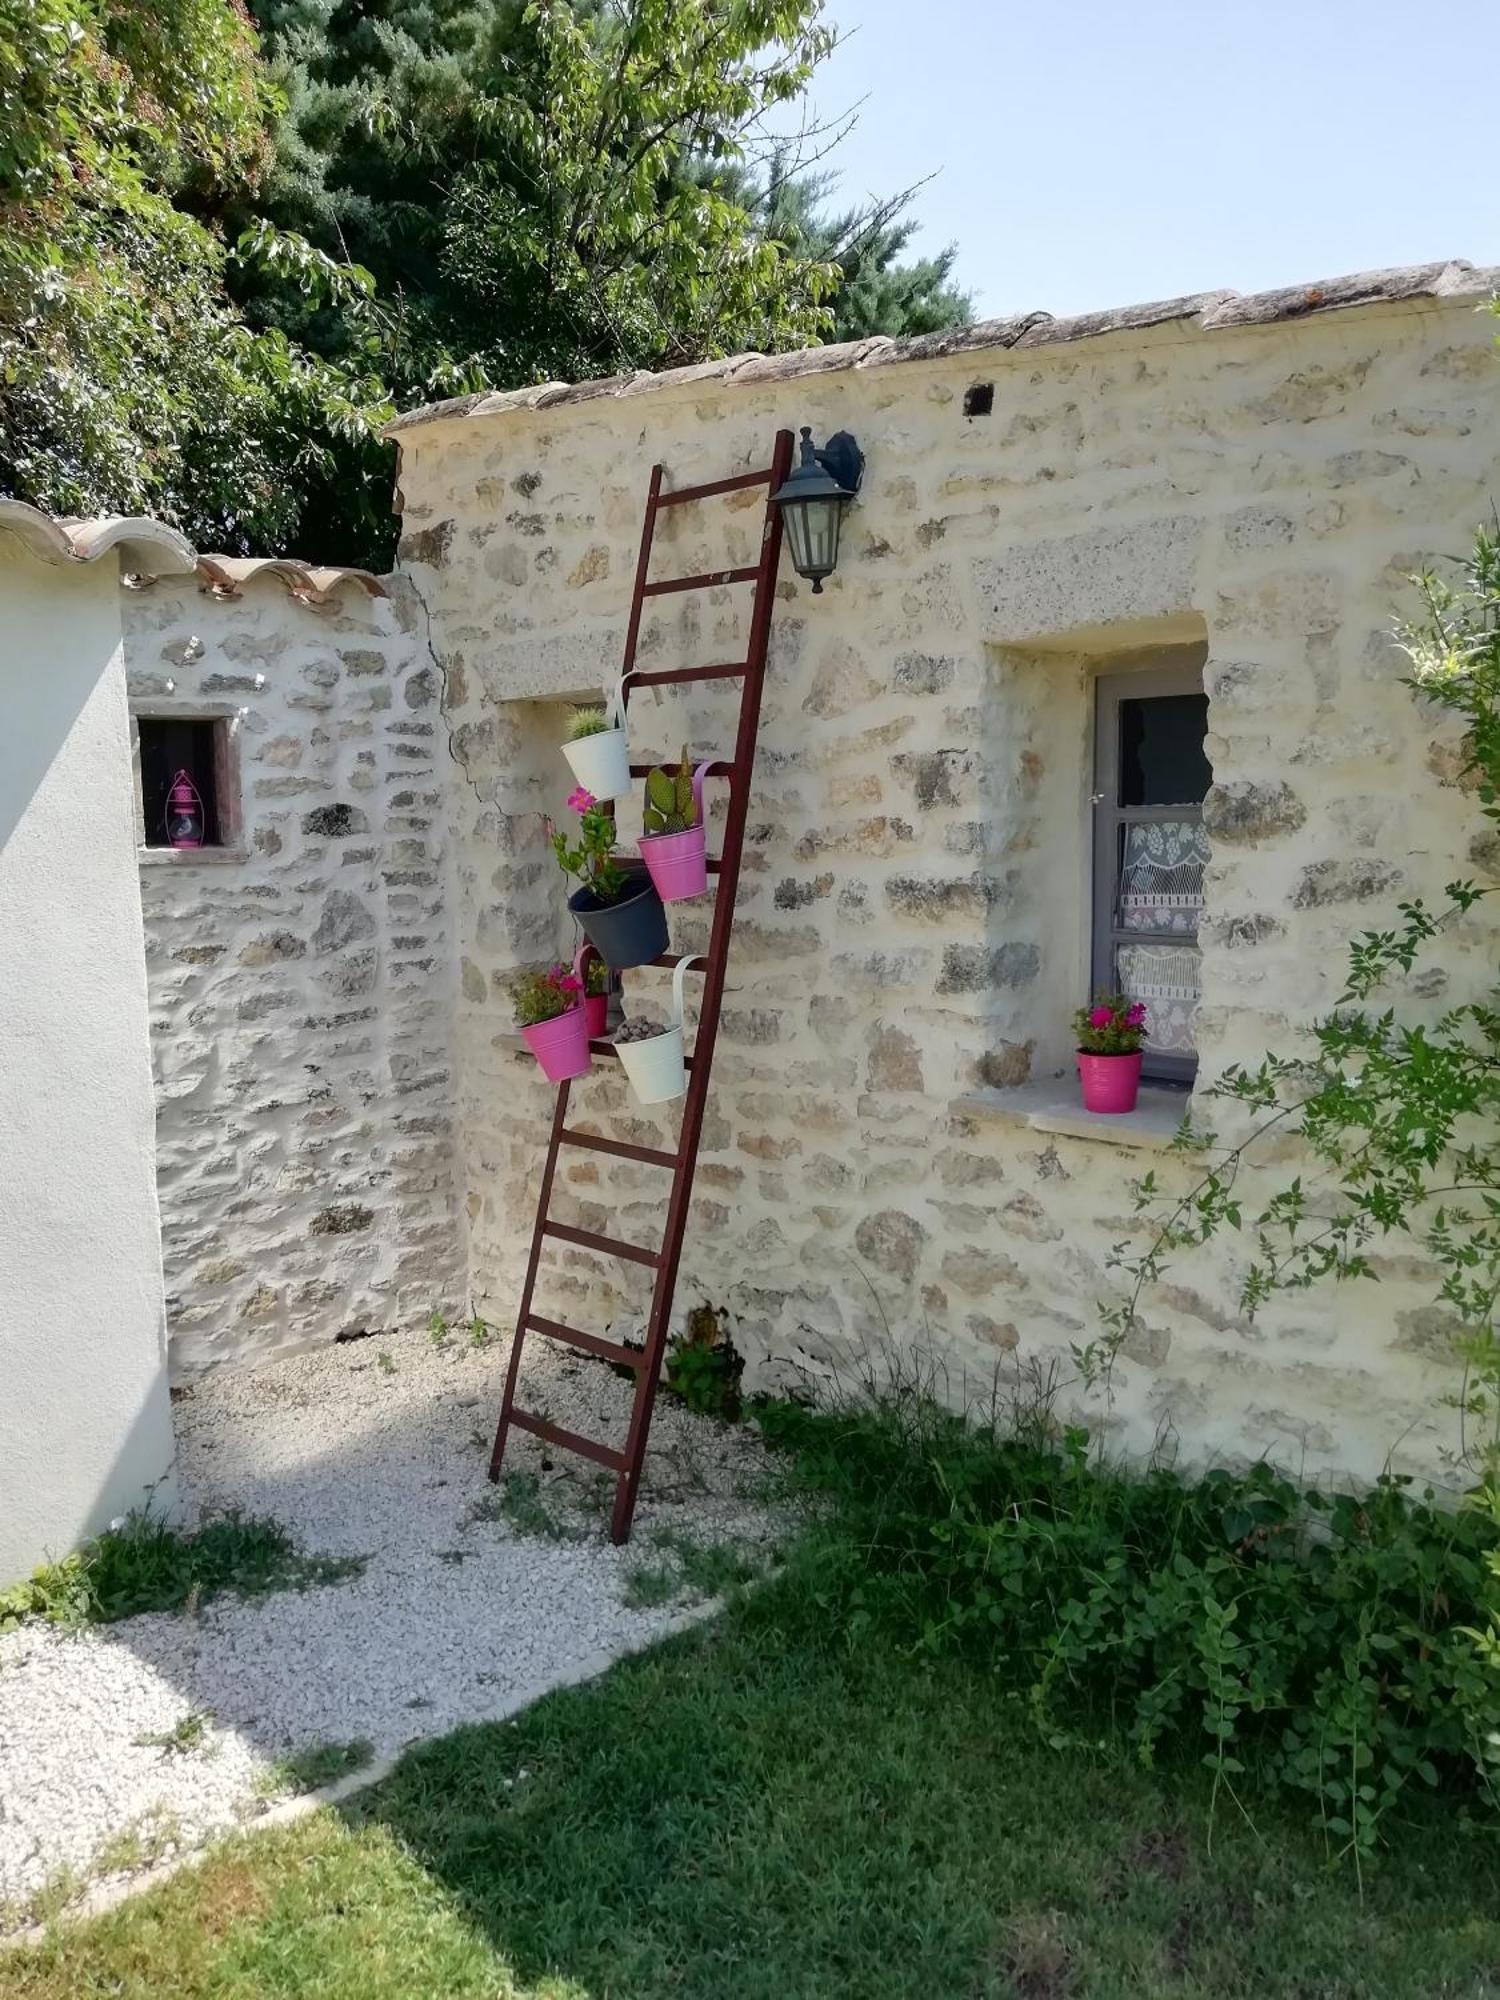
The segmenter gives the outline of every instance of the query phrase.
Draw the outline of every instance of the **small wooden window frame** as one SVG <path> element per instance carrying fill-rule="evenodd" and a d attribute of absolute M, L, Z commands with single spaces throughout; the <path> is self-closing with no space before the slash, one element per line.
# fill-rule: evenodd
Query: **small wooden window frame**
<path fill-rule="evenodd" d="M 131 705 L 131 737 L 138 852 L 140 859 L 177 865 L 239 861 L 246 858 L 241 781 L 239 709 L 229 704 L 183 705 L 145 701 Z M 193 850 L 148 845 L 144 817 L 139 726 L 141 721 L 210 722 L 213 726 L 214 779 L 217 809 L 217 842 Z"/>
<path fill-rule="evenodd" d="M 1119 943 L 1182 942 L 1180 935 L 1120 930 L 1115 920 L 1122 829 L 1127 825 L 1192 818 L 1193 808 L 1184 804 L 1159 807 L 1125 807 L 1120 805 L 1120 707 L 1124 701 L 1203 693 L 1202 667 L 1184 664 L 1101 674 L 1096 677 L 1094 715 L 1092 988 L 1114 988 L 1114 950 Z M 1181 1087 L 1192 1086 L 1199 1057 L 1155 1050 L 1145 1048 L 1141 1075 L 1150 1081 Z"/>

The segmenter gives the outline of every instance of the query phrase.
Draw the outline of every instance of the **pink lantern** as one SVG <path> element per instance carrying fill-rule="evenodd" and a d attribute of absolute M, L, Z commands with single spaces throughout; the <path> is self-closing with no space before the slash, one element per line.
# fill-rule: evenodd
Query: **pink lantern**
<path fill-rule="evenodd" d="M 203 845 L 204 819 L 202 799 L 186 770 L 178 770 L 168 795 L 165 817 L 165 826 L 168 845 L 180 849 L 196 849 Z"/>

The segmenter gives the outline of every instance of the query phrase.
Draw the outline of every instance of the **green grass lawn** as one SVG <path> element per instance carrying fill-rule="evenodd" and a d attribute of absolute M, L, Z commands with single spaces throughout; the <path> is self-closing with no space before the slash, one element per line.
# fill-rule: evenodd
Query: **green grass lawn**
<path fill-rule="evenodd" d="M 1500 1996 L 1500 1891 L 1494 1835 L 1439 1822 L 1397 1833 L 1390 1853 L 1366 1865 L 1362 1897 L 1351 1865 L 1331 1873 L 1310 1831 L 1276 1807 L 1256 1808 L 1254 1829 L 1221 1793 L 1210 1838 L 1206 1773 L 1145 1774 L 1103 1751 L 1049 1749 L 979 1667 L 957 1661 L 923 1664 L 875 1637 L 857 1651 L 809 1618 L 808 1581 L 794 1570 L 739 1601 L 721 1622 L 617 1667 L 599 1684 L 546 1699 L 515 1724 L 468 1730 L 423 1749 L 345 1810 L 226 1843 L 208 1862 L 101 1919 L 61 1928 L 43 1945 L 0 1956 L 0 1994 L 42 2000 L 149 1995 L 238 2000 L 659 2000 L 884 2000 L 1200 2000 L 1200 1996 Z"/>

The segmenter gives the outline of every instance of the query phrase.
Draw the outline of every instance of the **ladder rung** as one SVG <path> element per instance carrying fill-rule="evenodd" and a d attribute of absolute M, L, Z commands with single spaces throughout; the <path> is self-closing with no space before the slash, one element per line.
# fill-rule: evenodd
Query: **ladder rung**
<path fill-rule="evenodd" d="M 646 597 L 759 580 L 761 573 L 760 565 L 707 573 L 681 578 L 666 579 L 645 583 L 641 588 L 641 596 Z"/>
<path fill-rule="evenodd" d="M 592 1054 L 619 1060 L 619 1051 L 615 1044 L 607 1039 L 591 1039 L 588 1045 Z M 691 1073 L 694 1060 L 692 1056 L 684 1056 L 684 1065 L 686 1072 Z M 649 963 L 658 963 L 661 961 L 653 961 Z"/>
<path fill-rule="evenodd" d="M 625 1470 L 627 1463 L 626 1455 L 620 1451 L 558 1425 L 513 1405 L 509 1414 L 510 1425 L 529 1432 L 555 1446 L 588 1458 L 618 1471 Z"/>
<path fill-rule="evenodd" d="M 637 1371 L 643 1365 L 644 1349 L 634 1349 L 542 1316 L 532 1314 L 527 1316 L 525 1324 L 528 1329 L 565 1343 L 617 1365 Z"/>
<path fill-rule="evenodd" d="M 710 777 L 734 778 L 736 765 L 731 761 L 714 761 L 707 766 L 704 775 Z M 632 777 L 643 777 L 658 769 L 666 768 L 662 761 L 648 764 L 631 764 L 630 769 Z"/>
<path fill-rule="evenodd" d="M 697 682 L 706 680 L 742 676 L 748 671 L 747 662 L 733 662 L 680 669 L 653 671 L 632 671 L 631 685 L 635 687 L 647 687 Z"/>
<path fill-rule="evenodd" d="M 772 469 L 738 475 L 694 486 L 684 487 L 657 494 L 655 504 L 658 508 L 689 502 L 770 483 L 775 475 Z"/>
<path fill-rule="evenodd" d="M 680 1162 L 677 1154 L 583 1132 L 565 1127 L 559 1134 L 559 1142 L 644 1163 L 675 1169 Z"/>
<path fill-rule="evenodd" d="M 542 1224 L 542 1234 L 652 1267 L 658 1266 L 661 1260 L 658 1252 L 618 1239 L 613 1239 L 598 1233 L 549 1220 Z"/>

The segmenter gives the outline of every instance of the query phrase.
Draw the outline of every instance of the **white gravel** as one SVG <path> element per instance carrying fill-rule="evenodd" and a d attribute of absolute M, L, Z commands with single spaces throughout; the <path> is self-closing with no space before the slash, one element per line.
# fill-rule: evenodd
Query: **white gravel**
<path fill-rule="evenodd" d="M 611 1477 L 515 1433 L 505 1469 L 536 1474 L 549 1511 L 573 1524 L 578 1541 L 522 1536 L 504 1520 L 471 1517 L 497 1496 L 483 1476 L 508 1343 L 475 1351 L 461 1332 L 442 1351 L 424 1334 L 336 1346 L 249 1374 L 219 1376 L 181 1396 L 176 1405 L 181 1473 L 189 1507 L 274 1515 L 309 1552 L 368 1555 L 365 1573 L 352 1580 L 250 1600 L 221 1597 L 194 1614 L 150 1615 L 72 1635 L 34 1625 L 0 1638 L 0 1904 L 18 1905 L 66 1868 L 94 1875 L 112 1837 L 140 1827 L 170 1856 L 256 1814 L 268 1767 L 293 1750 L 368 1738 L 378 1759 L 462 1724 L 508 1714 L 553 1687 L 585 1677 L 680 1625 L 685 1601 L 633 1611 L 621 1599 L 632 1569 L 663 1560 L 654 1540 L 661 1531 L 766 1550 L 781 1524 L 762 1498 L 764 1460 L 753 1432 L 692 1417 L 665 1395 L 659 1400 L 632 1546 L 615 1550 L 604 1533 Z M 534 1338 L 526 1352 L 527 1402 L 567 1427 L 606 1439 L 623 1439 L 630 1387 L 604 1367 Z M 207 1718 L 201 1747 L 177 1750 L 147 1743 L 194 1714 Z"/>

